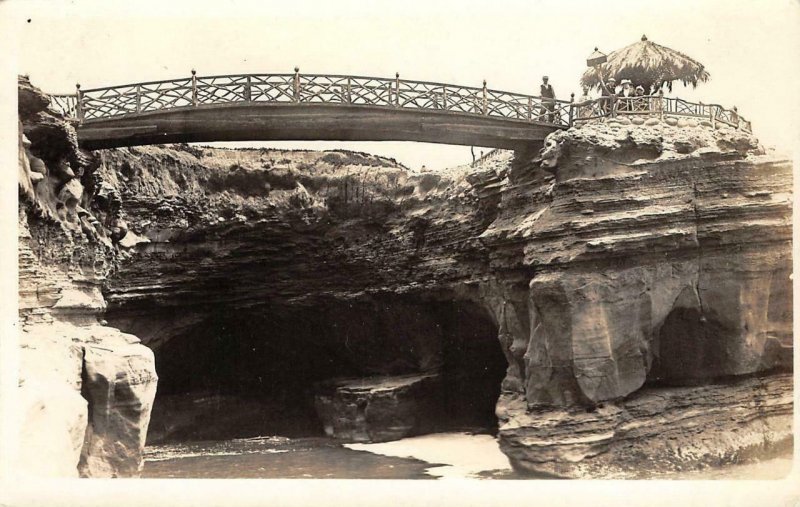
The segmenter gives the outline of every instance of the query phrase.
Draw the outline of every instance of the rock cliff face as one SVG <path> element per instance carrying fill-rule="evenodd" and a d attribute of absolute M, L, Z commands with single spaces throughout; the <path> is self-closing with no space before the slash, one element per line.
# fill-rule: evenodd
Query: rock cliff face
<path fill-rule="evenodd" d="M 275 412 L 276 397 L 290 401 L 277 403 L 299 419 L 313 419 L 316 433 L 325 427 L 314 412 L 314 385 L 332 379 L 438 374 L 449 387 L 440 398 L 462 424 L 493 424 L 493 411 L 505 365 L 492 318 L 480 302 L 478 286 L 485 276 L 483 247 L 475 239 L 487 221 L 465 176 L 471 169 L 464 167 L 441 174 L 412 172 L 390 160 L 352 152 L 282 152 L 274 150 L 236 150 L 173 146 L 100 151 L 99 176 L 119 193 L 131 233 L 141 238 L 134 255 L 108 282 L 109 322 L 137 335 L 155 350 L 162 394 L 196 393 L 199 397 L 222 396 L 233 406 L 261 405 L 264 412 Z M 153 440 L 191 434 L 209 436 L 210 414 L 187 422 L 170 403 L 155 404 Z M 230 418 L 218 437 L 237 425 L 247 434 L 271 431 L 245 421 L 231 425 Z M 371 434 L 392 433 L 381 422 L 371 426 Z"/>
<path fill-rule="evenodd" d="M 625 474 L 630 439 L 645 452 L 652 447 L 667 465 L 715 457 L 721 448 L 730 456 L 770 441 L 790 439 L 790 377 L 777 377 L 772 388 L 732 379 L 791 366 L 791 162 L 762 153 L 754 139 L 737 131 L 694 125 L 673 126 L 655 121 L 645 126 L 619 122 L 592 124 L 551 135 L 537 160 L 547 171 L 534 171 L 522 164 L 512 167 L 499 191 L 496 220 L 480 237 L 491 251 L 490 264 L 498 276 L 487 297 L 500 324 L 500 339 L 511 365 L 498 406 L 501 444 L 517 468 L 574 477 L 602 469 L 604 475 Z M 725 386 L 677 393 L 708 393 L 705 402 L 722 408 L 730 402 L 742 416 L 719 422 L 714 409 L 684 417 L 674 394 L 648 390 L 647 386 L 704 385 L 728 378 Z M 716 450 L 695 448 L 691 455 L 680 452 L 698 437 L 690 428 L 707 423 L 723 442 Z M 672 431 L 636 433 L 619 429 L 626 424 L 647 425 L 653 416 L 676 418 Z M 769 396 L 769 415 L 753 416 L 749 399 Z M 736 439 L 742 428 L 762 437 Z M 598 413 L 573 415 L 579 406 Z M 641 394 L 630 401 L 625 398 L 638 390 Z"/>
<path fill-rule="evenodd" d="M 90 210 L 95 204 L 86 188 L 91 188 L 91 156 L 78 151 L 73 127 L 46 109 L 48 99 L 22 78 L 20 82 L 19 229 L 19 305 L 21 358 L 19 388 L 21 422 L 20 449 L 16 470 L 25 475 L 108 477 L 137 475 L 142 465 L 141 455 L 157 381 L 152 351 L 140 344 L 137 338 L 101 323 L 106 306 L 100 287 L 120 254 L 120 246 L 110 238 L 115 228 L 101 224 Z"/>
<path fill-rule="evenodd" d="M 63 455 L 78 456 L 88 422 L 81 466 L 107 474 L 135 473 L 126 457 L 143 442 L 154 384 L 151 358 L 134 336 L 153 351 L 160 379 L 149 441 L 321 432 L 351 440 L 385 440 L 431 430 L 497 425 L 501 447 L 518 470 L 568 477 L 632 477 L 642 473 L 738 460 L 783 449 L 791 439 L 791 162 L 763 151 L 749 134 L 683 121 L 674 125 L 654 119 L 591 123 L 549 136 L 539 153 L 496 151 L 475 165 L 435 173 L 411 171 L 389 159 L 345 151 L 234 150 L 184 145 L 139 147 L 81 153 L 69 139 L 42 143 L 86 170 L 57 184 L 23 179 L 20 188 L 32 205 L 20 214 L 22 236 L 29 233 L 19 258 L 51 270 L 39 278 L 26 270 L 21 282 L 22 316 L 30 326 L 68 325 L 82 331 L 70 342 L 70 330 L 47 334 L 56 345 L 34 353 L 56 356 L 58 368 L 35 376 L 83 395 L 40 424 L 60 427 Z M 34 203 L 53 203 L 50 219 L 34 219 Z M 52 129 L 59 121 L 38 119 L 24 130 Z M 61 223 L 79 224 L 72 237 L 59 231 Z M 95 322 L 105 309 L 105 318 L 124 334 Z M 60 238 L 79 237 L 68 250 Z M 84 266 L 80 278 L 68 262 Z"/>

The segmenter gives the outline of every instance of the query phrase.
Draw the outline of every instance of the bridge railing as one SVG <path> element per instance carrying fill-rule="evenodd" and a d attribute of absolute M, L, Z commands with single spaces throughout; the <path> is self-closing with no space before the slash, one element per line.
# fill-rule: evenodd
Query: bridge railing
<path fill-rule="evenodd" d="M 332 104 L 371 106 L 393 108 L 442 111 L 556 125 L 564 128 L 570 125 L 570 102 L 489 89 L 484 81 L 482 88 L 431 82 L 400 79 L 397 73 L 394 79 L 360 76 L 301 74 L 297 68 L 295 74 L 254 74 L 199 77 L 193 72 L 190 78 L 150 82 L 83 90 L 78 87 L 77 95 L 52 95 L 51 107 L 66 116 L 85 122 L 139 114 L 153 111 L 210 105 L 253 102 L 260 103 Z"/>
<path fill-rule="evenodd" d="M 622 115 L 651 115 L 706 118 L 714 125 L 720 123 L 751 132 L 751 124 L 738 115 L 736 108 L 729 110 L 715 104 L 694 103 L 661 95 L 637 97 L 606 97 L 578 103 L 490 89 L 484 80 L 482 88 L 432 82 L 404 80 L 397 73 L 394 79 L 359 76 L 303 74 L 296 68 L 294 74 L 253 74 L 198 77 L 194 71 L 189 78 L 149 82 L 85 90 L 79 88 L 76 95 L 51 95 L 51 107 L 66 116 L 88 122 L 163 110 L 238 103 L 335 104 L 452 112 L 459 114 L 476 115 L 564 127 L 569 127 L 579 121 Z"/>

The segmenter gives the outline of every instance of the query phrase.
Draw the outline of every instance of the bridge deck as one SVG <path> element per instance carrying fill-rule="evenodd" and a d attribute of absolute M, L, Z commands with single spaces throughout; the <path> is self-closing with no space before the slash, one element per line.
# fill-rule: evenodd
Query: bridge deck
<path fill-rule="evenodd" d="M 95 149 L 135 145 L 186 142 L 237 141 L 260 140 L 413 141 L 513 149 L 543 140 L 546 135 L 560 127 L 505 119 L 423 110 L 395 110 L 372 106 L 348 106 L 325 104 L 233 104 L 166 110 L 119 118 L 89 121 L 77 127 L 79 142 L 86 149 Z"/>

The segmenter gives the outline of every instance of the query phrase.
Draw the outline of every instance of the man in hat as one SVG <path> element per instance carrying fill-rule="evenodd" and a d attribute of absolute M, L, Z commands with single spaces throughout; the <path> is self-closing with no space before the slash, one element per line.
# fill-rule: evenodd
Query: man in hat
<path fill-rule="evenodd" d="M 542 97 L 542 103 L 545 110 L 547 111 L 546 116 L 546 121 L 550 123 L 554 123 L 555 97 L 553 87 L 549 83 L 549 77 L 545 75 L 542 78 L 542 83 L 540 86 L 540 97 Z"/>
<path fill-rule="evenodd" d="M 610 115 L 612 113 L 614 104 L 616 97 L 616 80 L 614 77 L 610 77 L 607 81 L 607 83 L 601 80 L 600 83 L 603 89 L 602 94 L 603 99 L 601 103 L 603 111 L 606 115 Z"/>
<path fill-rule="evenodd" d="M 635 93 L 635 90 L 632 83 L 629 79 L 623 79 L 621 82 L 622 89 L 619 93 L 619 98 L 621 99 L 618 104 L 618 110 L 623 111 L 631 111 L 633 105 L 632 101 Z"/>

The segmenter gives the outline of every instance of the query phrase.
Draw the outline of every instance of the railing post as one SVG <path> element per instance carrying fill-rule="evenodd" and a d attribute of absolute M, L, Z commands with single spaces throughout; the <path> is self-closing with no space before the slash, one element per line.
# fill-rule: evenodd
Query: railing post
<path fill-rule="evenodd" d="M 247 75 L 246 79 L 245 94 L 245 98 L 247 102 L 252 102 L 251 85 L 252 85 L 251 80 L 251 76 Z"/>
<path fill-rule="evenodd" d="M 482 91 L 483 93 L 482 114 L 487 116 L 488 110 L 487 87 L 487 81 L 483 79 L 483 87 Z"/>
<path fill-rule="evenodd" d="M 533 108 L 532 97 L 528 96 L 527 113 L 527 117 L 528 121 L 532 120 L 532 110 Z"/>
<path fill-rule="evenodd" d="M 191 72 L 192 76 L 192 105 L 196 107 L 198 105 L 197 82 L 196 74 L 196 70 L 192 68 Z"/>
<path fill-rule="evenodd" d="M 136 111 L 137 113 L 141 113 L 141 86 L 137 84 L 136 89 Z"/>
<path fill-rule="evenodd" d="M 442 88 L 442 97 L 443 101 L 442 108 L 443 110 L 447 110 L 447 89 L 445 85 L 443 85 Z"/>
<path fill-rule="evenodd" d="M 736 129 L 739 130 L 741 125 L 740 119 L 739 118 L 737 106 L 734 105 L 733 107 L 733 111 L 736 122 Z"/>
<path fill-rule="evenodd" d="M 399 72 L 396 72 L 395 83 L 395 107 L 399 107 L 400 103 L 399 98 L 399 87 L 400 81 L 399 76 Z M 391 102 L 391 96 L 390 98 L 390 104 Z"/>
<path fill-rule="evenodd" d="M 710 117 L 710 121 L 712 128 L 716 128 L 716 124 L 715 117 L 716 117 L 715 110 L 718 106 L 712 105 L 709 107 L 710 113 L 709 111 Z"/>
<path fill-rule="evenodd" d="M 573 91 L 570 96 L 569 114 L 568 117 L 568 126 L 571 127 L 573 123 L 574 113 L 573 114 L 574 106 L 574 97 L 575 95 Z"/>
<path fill-rule="evenodd" d="M 82 102 L 83 94 L 80 89 L 80 84 L 76 84 L 76 114 L 78 119 L 81 124 L 84 119 L 84 113 L 83 106 Z"/>
<path fill-rule="evenodd" d="M 664 117 L 664 113 L 666 108 L 665 106 L 663 94 L 663 89 L 660 89 L 659 92 L 660 115 L 660 119 L 663 121 Z"/>
<path fill-rule="evenodd" d="M 351 89 L 351 79 L 349 76 L 347 79 L 346 95 L 347 101 L 348 104 L 352 104 Z"/>
<path fill-rule="evenodd" d="M 295 72 L 293 82 L 293 96 L 294 102 L 299 102 L 300 98 L 300 82 L 299 67 L 295 67 L 294 70 Z"/>

